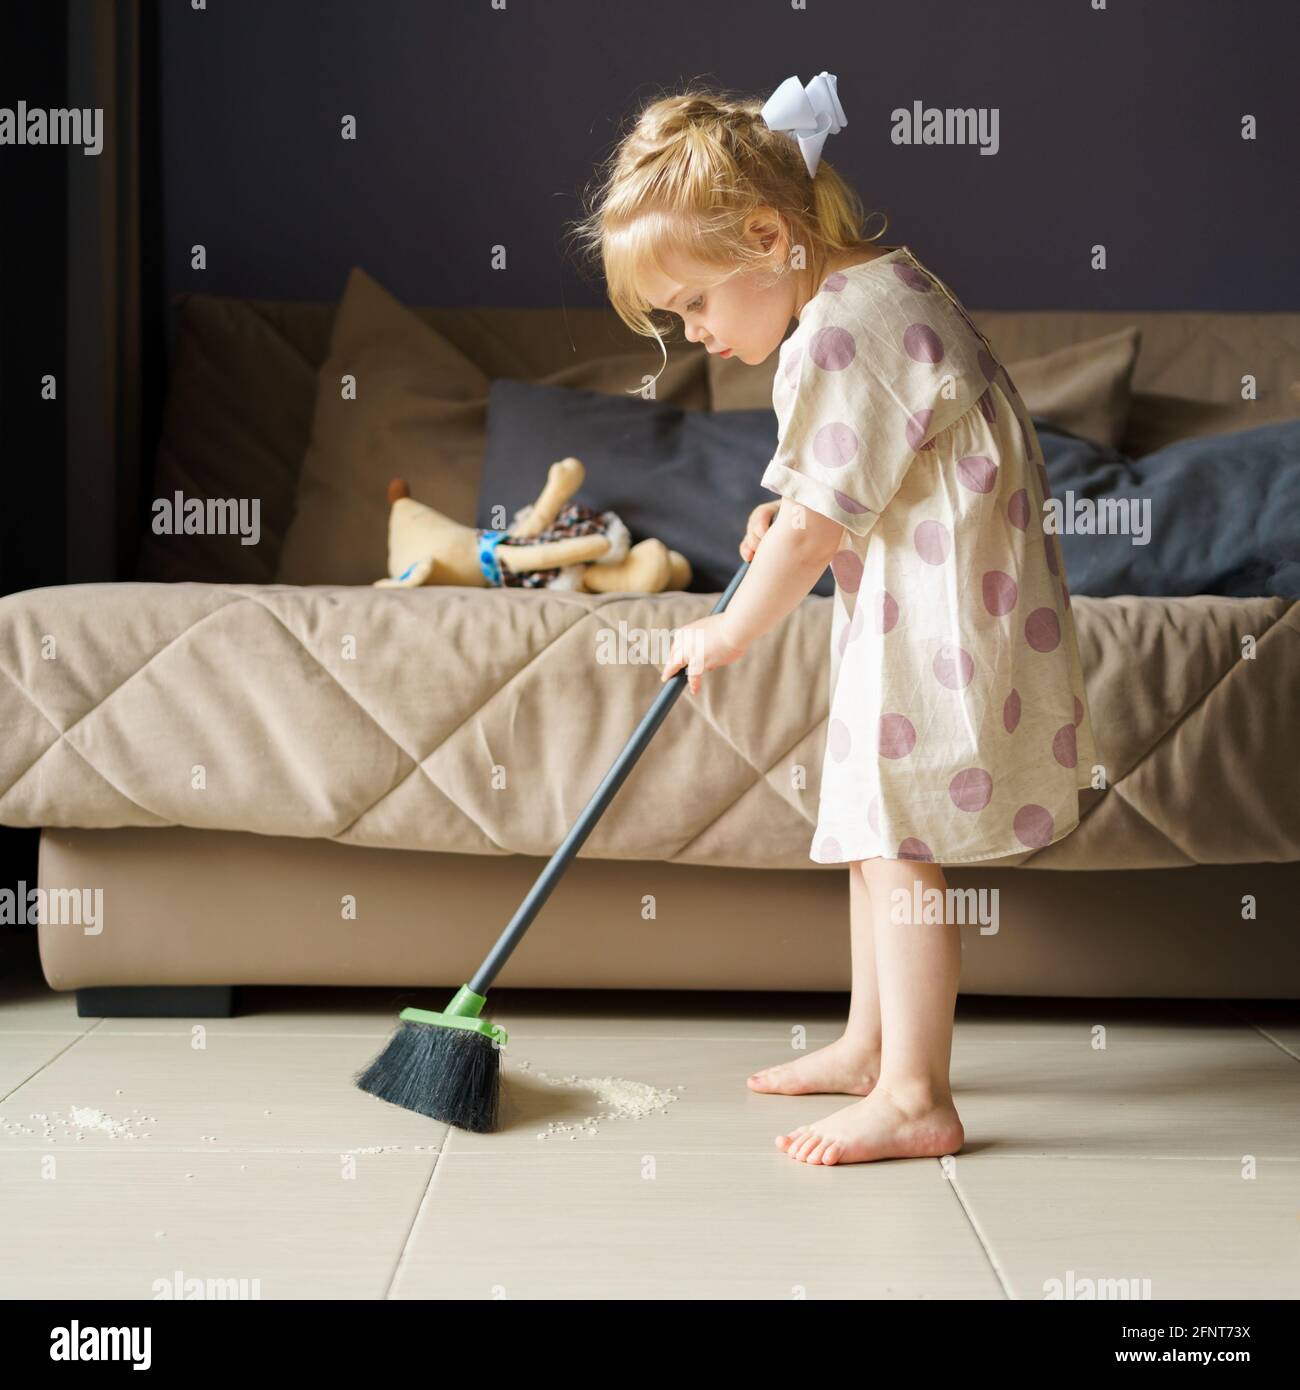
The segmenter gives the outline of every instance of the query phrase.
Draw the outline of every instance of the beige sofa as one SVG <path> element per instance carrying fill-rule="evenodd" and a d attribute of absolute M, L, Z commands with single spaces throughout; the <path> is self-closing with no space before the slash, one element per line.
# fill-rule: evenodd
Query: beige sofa
<path fill-rule="evenodd" d="M 317 383 L 334 379 L 342 329 L 336 306 L 255 303 L 183 296 L 155 495 L 261 496 L 263 545 L 242 548 L 225 537 L 147 537 L 137 582 L 32 590 L 0 601 L 0 713 L 12 733 L 0 769 L 0 824 L 41 826 L 40 887 L 103 889 L 103 930 L 49 921 L 40 927 L 41 960 L 52 988 L 77 990 L 83 1013 L 227 1011 L 240 984 L 367 984 L 437 991 L 468 979 L 658 691 L 655 668 L 598 667 L 589 644 L 601 626 L 675 627 L 709 611 L 713 596 L 370 589 L 382 570 L 384 485 L 391 474 L 416 474 L 415 494 L 472 523 L 485 382 L 500 374 L 615 391 L 656 361 L 606 310 L 416 310 L 408 351 L 428 353 L 447 400 L 416 390 L 424 430 L 398 429 L 368 462 L 350 439 L 344 459 Z M 951 887 L 989 890 L 963 928 L 963 991 L 1019 994 L 1300 998 L 1299 604 L 1287 599 L 1075 597 L 1073 602 L 1106 785 L 1081 794 L 1079 828 L 1041 851 L 946 872 Z M 849 978 L 846 871 L 808 860 L 826 715 L 825 681 L 812 701 L 781 685 L 827 657 L 831 600 L 811 596 L 746 658 L 752 679 L 718 671 L 699 702 L 681 699 L 502 974 L 500 985 L 677 989 L 845 989 Z M 1185 435 L 1231 431 L 1297 414 L 1300 314 L 975 313 L 1035 413 L 1100 432 L 1135 454 Z M 701 410 L 761 404 L 771 378 L 674 344 L 659 396 Z M 330 563 L 330 537 L 350 533 L 346 579 L 286 582 L 284 564 Z M 1080 345 L 1141 332 L 1130 380 Z M 374 656 L 349 666 L 338 638 L 362 631 Z M 61 633 L 61 665 L 35 658 L 37 634 Z M 1082 400 L 1072 384 L 1099 370 L 1108 378 Z M 1239 401 L 1242 373 L 1258 377 L 1259 400 Z M 332 499 L 332 469 L 357 471 Z M 509 787 L 491 786 L 484 769 L 505 767 Z M 348 289 L 379 299 L 356 272 Z"/>

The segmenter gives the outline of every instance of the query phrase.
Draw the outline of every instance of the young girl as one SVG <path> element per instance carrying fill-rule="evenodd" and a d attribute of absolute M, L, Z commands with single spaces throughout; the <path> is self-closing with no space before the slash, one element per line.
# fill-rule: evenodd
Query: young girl
<path fill-rule="evenodd" d="M 756 367 L 780 350 L 772 395 L 780 437 L 761 484 L 785 500 L 756 508 L 740 552 L 752 564 L 726 610 L 678 630 L 662 679 L 685 667 L 693 695 L 704 673 L 735 662 L 806 597 L 829 562 L 836 580 L 830 647 L 830 708 L 812 861 L 849 866 L 853 995 L 844 1035 L 818 1052 L 752 1074 L 751 1090 L 780 1094 L 841 1093 L 863 1098 L 775 1138 L 788 1157 L 820 1165 L 957 1152 L 965 1136 L 948 1081 L 961 949 L 958 924 L 931 905 L 948 901 L 942 866 L 1026 854 L 1066 836 L 1078 822 L 1077 788 L 1087 786 L 1096 756 L 1061 551 L 1042 525 L 1049 484 L 1030 416 L 1007 372 L 952 292 L 907 246 L 879 247 L 861 237 L 861 203 L 824 160 L 810 171 L 794 138 L 765 124 L 761 102 L 693 92 L 651 103 L 622 144 L 588 229 L 599 248 L 612 302 L 625 323 L 658 339 L 652 311 L 680 314 L 687 339 Z M 912 901 L 932 906 L 916 921 Z"/>

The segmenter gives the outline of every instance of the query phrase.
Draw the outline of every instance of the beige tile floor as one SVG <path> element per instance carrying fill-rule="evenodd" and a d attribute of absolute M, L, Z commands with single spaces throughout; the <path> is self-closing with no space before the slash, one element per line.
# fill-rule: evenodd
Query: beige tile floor
<path fill-rule="evenodd" d="M 1149 1298 L 1291 1299 L 1300 1296 L 1300 1004 L 962 998 L 958 1010 L 952 1083 L 969 1137 L 956 1157 L 820 1168 L 793 1162 L 773 1147 L 773 1135 L 847 1103 L 842 1096 L 758 1096 L 743 1081 L 754 1068 L 788 1057 L 800 1032 L 810 1049 L 838 1035 L 843 996 L 494 991 L 492 1016 L 512 1031 L 503 1066 L 507 1126 L 494 1135 L 466 1135 L 358 1092 L 350 1079 L 385 1043 L 409 992 L 245 989 L 236 1019 L 78 1019 L 72 996 L 50 992 L 26 947 L 8 955 L 0 993 L 0 1298 L 155 1297 L 160 1280 L 229 1280 L 262 1298 L 1042 1299 L 1057 1281 L 1080 1297 L 1090 1279 Z M 606 1117 L 580 1127 L 601 1105 L 566 1076 L 633 1079 L 676 1097 L 640 1118 Z"/>

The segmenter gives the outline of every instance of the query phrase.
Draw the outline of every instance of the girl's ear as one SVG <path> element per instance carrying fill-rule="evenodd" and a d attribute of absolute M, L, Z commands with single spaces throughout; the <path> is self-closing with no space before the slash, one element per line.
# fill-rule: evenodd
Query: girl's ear
<path fill-rule="evenodd" d="M 770 254 L 777 245 L 784 237 L 784 229 L 777 214 L 770 207 L 760 207 L 753 212 L 746 224 L 746 235 L 749 240 L 759 245 L 764 252 Z"/>

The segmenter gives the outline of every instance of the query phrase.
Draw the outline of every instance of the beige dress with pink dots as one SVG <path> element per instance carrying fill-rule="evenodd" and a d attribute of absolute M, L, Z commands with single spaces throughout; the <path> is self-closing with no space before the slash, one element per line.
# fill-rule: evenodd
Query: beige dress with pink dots
<path fill-rule="evenodd" d="M 1059 540 L 1043 529 L 1043 501 L 1051 494 L 1035 430 L 1014 384 L 953 294 L 904 246 L 827 277 L 781 348 L 773 393 L 780 440 L 761 485 L 846 527 L 832 566 L 836 582 L 832 627 L 830 709 L 812 861 L 837 864 L 880 856 L 950 864 L 1023 854 L 1061 839 L 1078 824 L 1078 788 L 1090 786 L 1097 757 Z"/>

